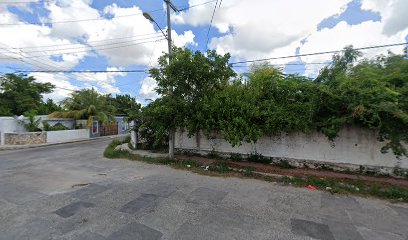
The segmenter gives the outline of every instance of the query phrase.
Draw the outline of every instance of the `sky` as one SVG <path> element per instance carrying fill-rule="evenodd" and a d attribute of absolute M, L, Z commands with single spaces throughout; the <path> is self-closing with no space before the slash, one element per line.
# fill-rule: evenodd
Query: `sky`
<path fill-rule="evenodd" d="M 172 0 L 173 4 L 184 11 L 171 12 L 172 35 L 175 46 L 202 51 L 213 49 L 220 54 L 230 53 L 232 62 L 336 50 L 352 44 L 355 48 L 408 42 L 408 0 L 402 0 L 212 0 Z M 4 0 L 0 0 L 0 73 L 12 73 L 17 71 L 50 70 L 66 71 L 71 70 L 144 70 L 157 66 L 157 58 L 167 51 L 167 42 L 157 26 L 143 17 L 142 12 L 148 12 L 163 30 L 167 27 L 165 6 L 163 0 Z M 57 87 L 54 92 L 44 96 L 58 102 L 74 91 L 84 88 L 93 88 L 104 94 L 130 94 L 143 104 L 158 97 L 154 90 L 157 82 L 144 72 L 128 73 L 124 72 L 80 73 L 38 73 L 27 72 L 41 82 L 50 82 Z M 282 68 L 285 72 L 313 77 L 331 60 L 331 54 L 288 58 L 268 61 Z M 369 58 L 390 51 L 402 54 L 403 46 L 378 49 L 364 50 L 364 56 Z M 238 73 L 246 72 L 249 64 L 239 64 L 233 69 Z M 210 28 L 212 16 L 215 8 L 215 14 Z"/>

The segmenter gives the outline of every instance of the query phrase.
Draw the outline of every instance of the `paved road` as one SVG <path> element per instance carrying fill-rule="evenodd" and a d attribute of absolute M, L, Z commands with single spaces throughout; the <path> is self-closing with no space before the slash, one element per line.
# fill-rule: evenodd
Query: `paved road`
<path fill-rule="evenodd" d="M 104 239 L 120 240 L 125 239 L 267 239 L 369 239 L 406 240 L 408 233 L 408 206 L 391 204 L 385 201 L 352 197 L 339 197 L 317 191 L 282 186 L 261 181 L 232 178 L 217 178 L 197 175 L 186 171 L 175 170 L 165 166 L 159 166 L 123 160 L 108 160 L 101 156 L 107 140 L 86 143 L 70 144 L 42 148 L 0 152 L 0 239 L 85 239 L 89 240 Z"/>

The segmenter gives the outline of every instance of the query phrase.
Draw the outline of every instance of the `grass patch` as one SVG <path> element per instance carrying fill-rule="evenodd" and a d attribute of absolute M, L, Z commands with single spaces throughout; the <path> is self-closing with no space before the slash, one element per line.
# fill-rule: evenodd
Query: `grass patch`
<path fill-rule="evenodd" d="M 289 176 L 279 177 L 263 175 L 254 172 L 255 169 L 251 167 L 246 167 L 241 171 L 236 171 L 231 168 L 227 162 L 223 161 L 218 161 L 207 166 L 196 160 L 174 160 L 166 158 L 152 158 L 131 154 L 127 151 L 114 150 L 119 145 L 123 142 L 114 139 L 107 147 L 104 152 L 104 156 L 107 158 L 113 158 L 128 159 L 132 161 L 140 161 L 152 164 L 167 165 L 176 169 L 183 169 L 191 171 L 198 174 L 210 176 L 223 177 L 233 177 L 250 178 L 262 180 L 270 182 L 279 182 L 297 187 L 306 187 L 310 184 L 320 190 L 328 191 L 332 193 L 345 194 L 351 194 L 363 196 L 372 196 L 380 198 L 406 202 L 408 202 L 408 189 L 402 187 L 391 185 L 383 185 L 376 183 L 365 182 L 361 180 L 345 180 L 318 178 L 314 176 L 302 177 L 293 177 Z M 262 159 L 257 156 L 257 160 Z M 282 167 L 286 167 L 285 162 Z"/>

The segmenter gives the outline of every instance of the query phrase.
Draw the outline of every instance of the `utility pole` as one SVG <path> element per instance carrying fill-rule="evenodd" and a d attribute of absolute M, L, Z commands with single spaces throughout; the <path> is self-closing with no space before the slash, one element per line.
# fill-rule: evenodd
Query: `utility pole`
<path fill-rule="evenodd" d="M 143 14 L 144 17 L 150 21 L 155 23 L 156 25 L 162 32 L 168 41 L 168 50 L 169 64 L 171 63 L 172 55 L 172 48 L 171 27 L 171 9 L 172 9 L 177 12 L 179 11 L 171 2 L 171 0 L 163 0 L 166 2 L 167 12 L 167 37 L 166 35 L 160 27 L 158 23 L 151 17 L 149 13 L 145 12 Z M 169 158 L 172 159 L 174 158 L 175 136 L 175 129 L 171 128 L 169 130 Z M 168 94 L 171 96 L 173 93 L 173 87 L 174 86 L 170 85 L 168 90 Z"/>
<path fill-rule="evenodd" d="M 167 33 L 168 47 L 169 65 L 170 65 L 172 57 L 172 47 L 171 28 L 171 12 L 170 8 L 174 9 L 172 5 L 170 0 L 165 0 L 167 7 Z M 172 159 L 174 158 L 175 137 L 175 130 L 171 127 L 169 130 L 169 158 Z M 169 87 L 169 95 L 173 95 L 173 87 L 171 84 Z"/>

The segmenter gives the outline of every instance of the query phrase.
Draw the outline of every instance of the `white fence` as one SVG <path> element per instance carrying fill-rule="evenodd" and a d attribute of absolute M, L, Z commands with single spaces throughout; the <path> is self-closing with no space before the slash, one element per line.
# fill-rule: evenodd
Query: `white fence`
<path fill-rule="evenodd" d="M 271 157 L 292 159 L 316 161 L 332 164 L 346 164 L 393 168 L 400 163 L 400 167 L 408 169 L 408 159 L 404 156 L 399 162 L 392 152 L 384 154 L 380 152 L 381 148 L 385 144 L 378 141 L 374 132 L 357 128 L 344 128 L 332 144 L 325 135 L 315 132 L 308 134 L 296 133 L 298 134 L 282 134 L 281 136 L 271 137 L 264 136 L 255 143 L 243 143 L 241 146 L 233 147 L 226 141 L 219 137 L 212 139 L 208 139 L 203 135 L 188 137 L 187 133 L 179 131 L 176 134 L 175 147 L 182 150 L 192 150 L 198 152 L 204 153 L 212 151 L 228 154 L 232 153 L 245 154 L 257 153 L 267 157 Z"/>
<path fill-rule="evenodd" d="M 47 134 L 47 143 L 65 142 L 75 140 L 89 139 L 90 137 L 89 130 L 87 129 L 80 129 L 76 130 L 72 130 L 54 131 L 48 131 Z"/>

